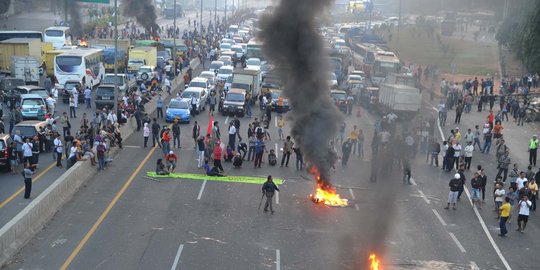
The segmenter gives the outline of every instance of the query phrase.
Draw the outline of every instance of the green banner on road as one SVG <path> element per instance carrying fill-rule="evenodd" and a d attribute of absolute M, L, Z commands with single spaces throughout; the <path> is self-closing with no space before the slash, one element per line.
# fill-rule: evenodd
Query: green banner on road
<path fill-rule="evenodd" d="M 227 182 L 245 183 L 252 184 L 262 184 L 266 181 L 266 177 L 239 176 L 225 176 L 221 177 L 213 176 L 209 176 L 202 174 L 177 173 L 172 173 L 168 175 L 158 175 L 154 172 L 147 172 L 147 177 L 158 178 L 176 178 L 198 180 L 218 181 Z M 277 185 L 283 185 L 283 180 L 279 178 L 273 178 L 273 182 Z"/>
<path fill-rule="evenodd" d="M 96 3 L 109 4 L 110 2 L 110 0 L 75 0 L 79 2 L 92 3 Z"/>

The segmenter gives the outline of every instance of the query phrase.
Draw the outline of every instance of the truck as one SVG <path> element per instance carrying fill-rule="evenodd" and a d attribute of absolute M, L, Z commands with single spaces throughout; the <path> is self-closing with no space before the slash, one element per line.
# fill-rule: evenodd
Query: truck
<path fill-rule="evenodd" d="M 142 65 L 151 66 L 157 66 L 157 47 L 133 47 L 129 52 L 128 73 L 136 73 Z"/>
<path fill-rule="evenodd" d="M 390 84 L 384 83 L 380 85 L 379 96 L 378 100 L 380 105 L 384 107 L 384 109 L 391 110 L 398 114 L 404 115 L 408 115 L 416 113 L 420 110 L 422 100 L 420 90 L 417 88 L 406 85 L 396 84 Z"/>
<path fill-rule="evenodd" d="M 7 73 L 11 73 L 12 61 L 11 56 L 17 56 L 34 57 L 40 64 L 42 61 L 42 44 L 41 40 L 37 39 L 23 38 L 13 38 L 0 42 L 0 72 Z"/>
<path fill-rule="evenodd" d="M 118 88 L 121 92 L 123 92 L 132 88 L 136 86 L 136 82 L 134 78 L 126 75 L 127 74 L 118 74 L 116 75 Z M 115 81 L 115 75 L 110 73 L 106 73 L 104 78 L 102 82 L 102 84 L 114 85 Z"/>
<path fill-rule="evenodd" d="M 58 55 L 68 51 L 72 49 L 56 49 L 58 50 L 53 50 L 45 51 L 43 56 L 44 62 L 46 66 L 46 71 L 47 76 L 53 76 L 54 74 L 54 58 Z"/>
<path fill-rule="evenodd" d="M 176 16 L 175 13 L 174 1 L 170 0 L 165 3 L 164 11 L 163 9 L 163 14 L 166 19 L 170 19 L 175 18 L 173 17 L 179 18 L 183 17 L 183 10 L 181 5 L 180 4 L 176 4 Z"/>
<path fill-rule="evenodd" d="M 232 80 L 232 84 L 246 84 L 250 85 L 250 91 L 246 92 L 254 98 L 258 98 L 261 90 L 261 83 L 262 79 L 260 70 L 238 69 L 233 72 Z"/>
<path fill-rule="evenodd" d="M 104 67 L 106 72 L 114 72 L 115 66 L 116 66 L 118 72 L 123 72 L 126 70 L 127 62 L 127 54 L 125 50 L 121 48 L 118 48 L 116 54 L 116 63 L 115 60 L 115 51 L 114 47 L 105 47 L 103 50 L 103 59 Z"/>
<path fill-rule="evenodd" d="M 37 59 L 33 57 L 17 56 L 11 56 L 11 75 L 16 78 L 24 80 L 28 84 L 39 84 L 40 78 L 40 64 Z"/>
<path fill-rule="evenodd" d="M 416 88 L 418 86 L 416 77 L 410 75 L 394 73 L 389 73 L 384 81 L 384 83 L 389 84 L 394 84 L 405 85 Z"/>

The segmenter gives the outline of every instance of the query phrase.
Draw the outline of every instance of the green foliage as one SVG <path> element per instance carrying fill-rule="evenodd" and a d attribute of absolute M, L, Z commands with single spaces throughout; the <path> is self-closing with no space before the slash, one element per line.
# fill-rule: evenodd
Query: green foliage
<path fill-rule="evenodd" d="M 509 47 L 523 63 L 530 72 L 536 72 L 540 71 L 540 49 L 538 45 L 540 44 L 540 16 L 538 11 L 540 11 L 540 0 L 520 0 L 516 1 L 512 1 L 507 16 L 499 28 L 496 38 L 500 44 Z"/>

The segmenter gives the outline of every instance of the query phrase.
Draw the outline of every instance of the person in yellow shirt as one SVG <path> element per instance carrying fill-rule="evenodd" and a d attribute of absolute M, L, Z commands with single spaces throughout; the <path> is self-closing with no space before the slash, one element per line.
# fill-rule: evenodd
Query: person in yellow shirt
<path fill-rule="evenodd" d="M 350 132 L 349 137 L 351 140 L 351 144 L 353 152 L 352 155 L 356 154 L 356 152 L 358 141 L 359 135 L 359 131 L 356 125 L 354 125 L 353 128 L 354 129 Z"/>
<path fill-rule="evenodd" d="M 499 236 L 504 237 L 506 236 L 507 232 L 506 224 L 509 219 L 511 214 L 511 210 L 510 199 L 509 197 L 505 197 L 505 202 L 499 207 L 500 217 L 500 225 L 499 223 L 500 228 L 500 232 Z"/>
<path fill-rule="evenodd" d="M 283 116 L 280 115 L 278 119 L 277 126 L 278 126 L 278 130 L 279 140 L 284 140 L 283 129 L 283 128 L 285 125 L 285 119 L 284 121 Z"/>
<path fill-rule="evenodd" d="M 461 135 L 459 127 L 458 126 L 455 130 L 454 137 L 458 142 L 460 141 L 461 137 Z"/>
<path fill-rule="evenodd" d="M 528 182 L 529 182 L 528 187 L 531 193 L 531 203 L 532 201 L 531 211 L 535 211 L 536 209 L 536 197 L 537 199 L 538 186 L 534 178 L 530 178 Z"/>

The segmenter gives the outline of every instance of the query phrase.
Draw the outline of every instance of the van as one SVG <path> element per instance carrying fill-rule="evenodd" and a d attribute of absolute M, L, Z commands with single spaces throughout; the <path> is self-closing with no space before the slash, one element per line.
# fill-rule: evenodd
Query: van
<path fill-rule="evenodd" d="M 97 88 L 95 96 L 95 102 L 96 108 L 100 109 L 105 107 L 106 105 L 110 108 L 114 108 L 115 96 L 115 89 L 114 85 L 101 85 L 97 87 Z"/>
<path fill-rule="evenodd" d="M 31 119 L 44 120 L 39 118 L 44 117 L 45 107 L 45 102 L 43 98 L 39 95 L 35 94 L 21 94 L 21 100 L 22 116 L 23 120 Z M 38 112 L 42 109 L 43 116 Z"/>
<path fill-rule="evenodd" d="M 11 141 L 9 134 L 0 134 L 0 168 L 8 170 L 10 169 L 9 159 L 8 157 L 9 153 L 9 149 Z"/>
<path fill-rule="evenodd" d="M 22 121 L 15 125 L 11 133 L 12 136 L 16 134 L 16 131 L 20 131 L 20 134 L 24 141 L 27 138 L 32 138 L 37 135 L 39 134 L 39 132 L 47 126 L 47 121 L 31 120 L 27 121 Z"/>
<path fill-rule="evenodd" d="M 41 97 L 45 100 L 49 95 L 49 92 L 45 88 L 37 86 L 30 85 L 27 85 L 23 86 L 16 87 L 19 89 L 24 89 L 24 91 L 18 91 L 22 93 L 33 94 L 39 95 Z"/>
<path fill-rule="evenodd" d="M 229 90 L 226 94 L 221 107 L 222 114 L 225 116 L 226 114 L 237 115 L 243 117 L 245 113 L 246 97 L 246 90 L 234 88 Z"/>

